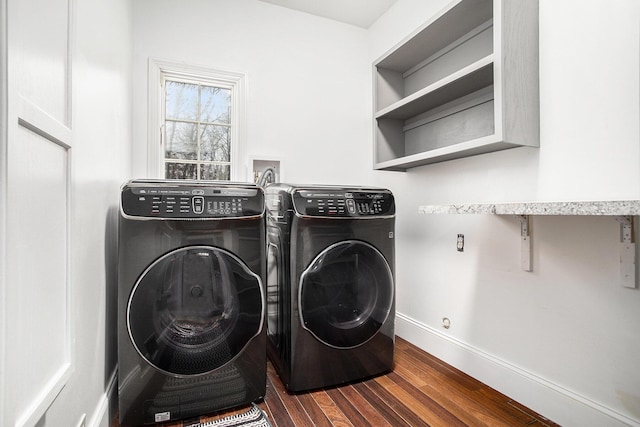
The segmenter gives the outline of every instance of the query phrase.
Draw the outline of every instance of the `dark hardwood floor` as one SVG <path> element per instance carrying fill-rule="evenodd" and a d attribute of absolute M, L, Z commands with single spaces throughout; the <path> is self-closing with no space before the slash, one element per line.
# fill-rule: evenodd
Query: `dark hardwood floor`
<path fill-rule="evenodd" d="M 267 414 L 274 427 L 297 427 L 317 426 L 354 427 L 441 426 L 445 427 L 458 426 L 553 426 L 557 425 L 513 400 L 434 357 L 402 339 L 396 338 L 395 370 L 388 374 L 350 385 L 299 394 L 290 394 L 286 392 L 272 365 L 268 362 L 268 379 L 265 399 L 258 404 Z M 247 411 L 247 407 L 201 418 L 201 422 L 211 421 L 229 415 Z M 182 427 L 183 423 L 169 423 L 162 427 Z"/>

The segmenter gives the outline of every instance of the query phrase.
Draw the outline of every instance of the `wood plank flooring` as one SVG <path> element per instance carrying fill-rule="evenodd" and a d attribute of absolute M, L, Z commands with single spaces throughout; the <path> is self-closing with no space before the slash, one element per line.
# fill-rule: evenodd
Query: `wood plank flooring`
<path fill-rule="evenodd" d="M 396 338 L 395 370 L 388 374 L 350 385 L 297 394 L 287 393 L 272 366 L 269 362 L 266 398 L 258 404 L 267 414 L 274 427 L 344 427 L 455 426 L 532 426 L 536 427 L 557 425 L 513 400 L 423 351 L 401 338 Z M 200 418 L 201 422 L 212 421 L 228 415 L 244 412 L 248 407 Z M 162 427 L 184 427 L 194 424 L 190 422 L 166 424 Z"/>

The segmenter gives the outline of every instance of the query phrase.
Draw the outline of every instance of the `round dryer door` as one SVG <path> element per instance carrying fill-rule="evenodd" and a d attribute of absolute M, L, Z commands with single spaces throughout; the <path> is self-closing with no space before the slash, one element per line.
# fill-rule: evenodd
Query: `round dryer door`
<path fill-rule="evenodd" d="M 303 327 L 312 333 L 319 340 L 329 346 L 339 348 L 353 348 L 366 342 L 376 334 L 387 319 L 392 308 L 394 295 L 394 288 L 392 272 L 386 259 L 375 247 L 362 241 L 350 240 L 329 246 L 318 255 L 301 275 L 298 299 L 300 316 Z"/>
<path fill-rule="evenodd" d="M 130 296 L 127 313 L 127 321 L 130 337 L 139 354 L 150 364 L 163 372 L 180 375 L 195 375 L 209 372 L 228 363 L 241 353 L 250 340 L 258 334 L 262 327 L 264 308 L 261 280 L 235 255 L 222 249 L 208 246 L 192 246 L 175 250 L 160 257 L 147 268 L 137 281 Z"/>

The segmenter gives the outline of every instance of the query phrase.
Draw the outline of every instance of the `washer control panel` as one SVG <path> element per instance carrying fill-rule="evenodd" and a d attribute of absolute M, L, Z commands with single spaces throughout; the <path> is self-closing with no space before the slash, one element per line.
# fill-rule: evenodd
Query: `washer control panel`
<path fill-rule="evenodd" d="M 226 218 L 256 216 L 261 215 L 264 211 L 264 196 L 261 188 L 248 186 L 244 187 L 224 186 L 190 185 L 170 184 L 166 185 L 142 183 L 138 185 L 134 182 L 124 186 L 121 195 L 121 210 L 124 215 L 133 217 L 190 219 L 205 218 Z"/>
<path fill-rule="evenodd" d="M 334 217 L 366 217 L 389 216 L 395 214 L 394 198 L 390 191 L 382 190 L 355 190 L 351 191 L 334 189 L 298 189 L 293 194 L 293 201 L 296 213 L 303 216 Z"/>

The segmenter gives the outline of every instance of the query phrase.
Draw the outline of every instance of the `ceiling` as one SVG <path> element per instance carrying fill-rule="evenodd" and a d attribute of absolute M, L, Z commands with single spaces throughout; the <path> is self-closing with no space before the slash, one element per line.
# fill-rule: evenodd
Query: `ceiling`
<path fill-rule="evenodd" d="M 260 0 L 264 2 L 319 16 L 354 25 L 366 29 L 391 7 L 398 0 Z"/>

